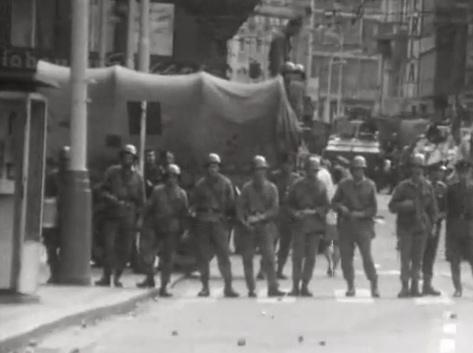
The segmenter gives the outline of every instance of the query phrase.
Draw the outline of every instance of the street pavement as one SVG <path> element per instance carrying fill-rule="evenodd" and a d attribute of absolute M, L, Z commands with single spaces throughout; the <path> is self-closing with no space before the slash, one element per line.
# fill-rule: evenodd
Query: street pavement
<path fill-rule="evenodd" d="M 374 301 L 369 295 L 369 284 L 364 276 L 360 259 L 356 259 L 357 277 L 357 298 L 344 298 L 345 284 L 339 271 L 335 278 L 328 278 L 326 274 L 326 262 L 323 256 L 318 257 L 315 274 L 311 287 L 315 295 L 314 299 L 285 297 L 281 299 L 267 298 L 266 293 L 266 282 L 259 281 L 258 299 L 248 299 L 243 276 L 242 262 L 238 256 L 231 259 L 235 276 L 235 287 L 243 296 L 237 299 L 224 299 L 222 293 L 222 284 L 215 262 L 212 267 L 211 298 L 196 298 L 200 285 L 198 279 L 186 279 L 177 283 L 172 289 L 175 297 L 168 299 L 158 299 L 144 303 L 130 314 L 117 316 L 87 327 L 73 327 L 52 333 L 37 345 L 36 352 L 69 352 L 77 348 L 82 352 L 104 353 L 153 352 L 197 353 L 250 352 L 289 352 L 412 353 L 469 353 L 473 351 L 471 334 L 473 326 L 473 282 L 470 270 L 464 265 L 463 272 L 465 286 L 463 298 L 454 300 L 451 296 L 452 288 L 443 247 L 439 250 L 434 285 L 444 293 L 440 298 L 396 299 L 399 288 L 399 258 L 395 248 L 394 219 L 386 210 L 387 196 L 379 196 L 381 218 L 377 224 L 377 237 L 372 245 L 379 275 L 381 298 Z M 290 290 L 291 280 L 281 281 L 281 288 Z M 288 265 L 286 274 L 291 273 Z"/>

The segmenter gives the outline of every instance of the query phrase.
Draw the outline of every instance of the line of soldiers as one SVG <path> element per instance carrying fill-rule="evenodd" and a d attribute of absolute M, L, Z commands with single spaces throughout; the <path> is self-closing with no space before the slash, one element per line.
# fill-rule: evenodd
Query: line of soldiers
<path fill-rule="evenodd" d="M 109 205 L 109 213 L 104 227 L 105 247 L 105 260 L 103 277 L 95 284 L 108 287 L 113 280 L 115 286 L 121 287 L 120 278 L 129 256 L 136 227 L 142 228 L 143 258 L 147 268 L 146 277 L 139 287 L 154 287 L 154 260 L 158 240 L 162 244 L 160 260 L 161 273 L 160 296 L 167 297 L 171 295 L 167 288 L 178 241 L 183 232 L 192 225 L 197 245 L 198 260 L 202 286 L 199 296 L 205 297 L 210 295 L 209 280 L 209 263 L 214 249 L 224 282 L 224 295 L 229 298 L 238 296 L 232 286 L 232 276 L 228 236 L 228 227 L 231 217 L 235 217 L 241 229 L 242 256 L 249 297 L 256 297 L 256 286 L 253 269 L 253 259 L 257 246 L 262 254 L 262 267 L 268 283 L 268 297 L 281 296 L 286 294 L 279 289 L 278 278 L 283 278 L 283 268 L 292 242 L 293 280 L 291 295 L 312 296 L 309 285 L 313 273 L 318 245 L 325 231 L 325 217 L 331 206 L 325 185 L 317 176 L 321 168 L 319 157 L 312 156 L 307 159 L 303 176 L 298 177 L 291 171 L 289 159 L 285 170 L 279 171 L 279 187 L 268 179 L 269 166 L 264 156 L 255 156 L 253 160 L 253 177 L 243 186 L 240 196 L 236 198 L 232 181 L 220 173 L 221 158 L 213 153 L 208 156 L 205 175 L 197 182 L 190 203 L 185 192 L 179 185 L 180 168 L 174 163 L 167 167 L 164 184 L 156 186 L 145 203 L 144 180 L 133 167 L 137 157 L 135 146 L 127 145 L 121 153 L 121 164 L 108 168 L 103 185 L 103 194 Z M 353 178 L 342 181 L 333 199 L 333 206 L 340 214 L 342 268 L 348 284 L 347 296 L 355 296 L 353 261 L 354 248 L 357 244 L 361 250 L 367 274 L 372 283 L 372 293 L 374 297 L 379 297 L 375 267 L 371 256 L 370 245 L 374 234 L 373 217 L 376 213 L 376 190 L 373 183 L 364 176 L 366 161 L 361 157 L 356 157 L 352 165 Z M 278 233 L 282 233 L 278 267 L 276 267 L 275 242 Z"/>
<path fill-rule="evenodd" d="M 429 295 L 438 296 L 442 294 L 432 287 L 433 269 L 440 236 L 441 224 L 446 221 L 446 248 L 447 258 L 451 267 L 451 273 L 454 289 L 454 297 L 462 297 L 462 290 L 460 264 L 463 259 L 467 260 L 473 269 L 473 188 L 471 177 L 471 164 L 466 160 L 457 161 L 455 177 L 448 185 L 442 181 L 442 165 L 435 166 L 430 176 L 430 181 L 425 175 L 425 157 L 421 154 L 417 154 L 411 157 L 410 164 L 411 176 L 403 181 L 395 188 L 388 207 L 392 212 L 397 214 L 397 232 L 401 257 L 401 279 L 402 287 L 398 296 L 402 298 L 413 296 Z M 419 286 L 421 271 L 423 276 L 423 287 L 421 292 Z"/>
<path fill-rule="evenodd" d="M 204 297 L 210 296 L 209 277 L 209 264 L 214 252 L 224 281 L 224 296 L 232 298 L 240 295 L 233 289 L 229 244 L 229 226 L 235 219 L 241 230 L 241 251 L 249 297 L 256 297 L 256 286 L 253 268 L 253 260 L 257 246 L 262 254 L 262 269 L 267 281 L 268 297 L 286 295 L 279 288 L 278 279 L 284 278 L 283 269 L 292 243 L 293 287 L 289 295 L 312 296 L 309 286 L 313 273 L 318 245 L 326 230 L 326 215 L 331 208 L 339 214 L 337 223 L 343 275 L 347 283 L 346 296 L 356 296 L 353 261 L 355 247 L 359 248 L 365 273 L 371 284 L 371 297 L 379 298 L 378 279 L 371 251 L 372 241 L 375 237 L 374 220 L 377 213 L 376 185 L 365 176 L 366 160 L 359 155 L 351 162 L 351 176 L 340 181 L 331 201 L 326 187 L 318 175 L 321 169 L 320 159 L 316 156 L 307 157 L 302 175 L 293 174 L 289 159 L 285 168 L 273 174 L 275 183 L 270 181 L 268 173 L 269 165 L 263 156 L 254 156 L 252 178 L 243 187 L 240 195 L 236 197 L 233 183 L 220 172 L 221 158 L 213 152 L 207 158 L 205 174 L 196 184 L 190 201 L 179 184 L 180 168 L 173 162 L 166 167 L 164 183 L 155 187 L 146 202 L 143 179 L 133 166 L 137 157 L 136 148 L 128 144 L 121 153 L 121 164 L 109 168 L 105 175 L 103 194 L 109 205 L 104 234 L 106 255 L 103 276 L 96 285 L 109 286 L 113 277 L 114 286 L 121 287 L 120 278 L 129 255 L 137 228 L 142 230 L 142 256 L 147 268 L 145 280 L 138 287 L 155 287 L 154 261 L 158 242 L 162 244 L 160 255 L 161 278 L 159 295 L 169 297 L 168 287 L 179 238 L 190 227 L 195 237 L 202 288 L 198 295 Z M 433 268 L 442 219 L 447 221 L 447 253 L 451 266 L 456 296 L 461 296 L 460 263 L 464 256 L 473 264 L 471 246 L 473 218 L 473 185 L 470 181 L 470 165 L 466 162 L 457 163 L 457 180 L 448 187 L 439 180 L 428 181 L 424 174 L 424 160 L 422 155 L 415 155 L 410 162 L 411 176 L 396 187 L 389 203 L 389 209 L 397 215 L 397 230 L 401 255 L 401 277 L 402 287 L 399 297 L 441 294 L 432 287 Z M 274 251 L 278 235 L 280 242 L 278 257 Z M 421 269 L 424 277 L 422 293 L 419 289 Z"/>

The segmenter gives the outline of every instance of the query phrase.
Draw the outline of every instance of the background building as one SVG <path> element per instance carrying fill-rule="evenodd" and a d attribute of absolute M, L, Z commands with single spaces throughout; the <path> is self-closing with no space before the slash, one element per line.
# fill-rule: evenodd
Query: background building
<path fill-rule="evenodd" d="M 318 110 L 319 116 L 323 116 L 325 121 L 330 121 L 337 115 L 344 115 L 346 111 L 361 108 L 367 110 L 373 109 L 379 99 L 380 56 L 377 51 L 376 42 L 377 30 L 382 17 L 382 1 L 359 1 L 341 0 L 337 1 L 317 0 L 315 11 L 315 24 L 314 33 L 312 78 L 319 78 Z"/>

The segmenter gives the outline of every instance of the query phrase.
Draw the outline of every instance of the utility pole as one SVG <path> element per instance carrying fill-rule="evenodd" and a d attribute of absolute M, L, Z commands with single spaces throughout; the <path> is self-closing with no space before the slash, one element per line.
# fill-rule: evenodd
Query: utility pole
<path fill-rule="evenodd" d="M 149 22 L 150 0 L 141 0 L 140 30 L 139 49 L 139 70 L 145 72 L 149 72 L 150 62 L 150 26 Z M 146 144 L 146 132 L 147 102 L 143 101 L 141 104 L 140 144 L 139 154 L 140 168 L 142 175 L 144 172 L 144 152 Z"/>
<path fill-rule="evenodd" d="M 315 4 L 316 0 L 311 0 L 311 12 L 310 17 L 308 38 L 307 47 L 306 70 L 308 78 L 308 80 L 312 78 L 313 53 L 314 32 L 315 24 Z"/>
<path fill-rule="evenodd" d="M 340 32 L 340 42 L 339 61 L 340 59 L 339 68 L 338 83 L 337 104 L 337 115 L 339 118 L 342 114 L 342 107 L 343 85 L 343 71 L 344 63 L 341 61 L 343 57 L 344 45 L 344 34 L 342 29 Z"/>
<path fill-rule="evenodd" d="M 329 60 L 329 68 L 328 75 L 327 92 L 325 104 L 324 119 L 325 123 L 331 123 L 331 93 L 332 87 L 331 89 L 332 80 L 333 66 L 334 58 L 332 55 Z"/>
<path fill-rule="evenodd" d="M 87 84 L 86 71 L 88 64 L 89 0 L 72 0 L 71 62 L 70 87 L 71 85 L 70 125 L 71 156 L 69 169 L 65 176 L 64 199 L 61 212 L 62 216 L 60 264 L 59 268 L 58 281 L 63 284 L 90 285 L 91 279 L 90 259 L 91 255 L 91 233 L 92 203 L 89 176 L 87 168 Z"/>
<path fill-rule="evenodd" d="M 108 0 L 100 0 L 99 3 L 100 24 L 99 41 L 99 67 L 106 67 L 107 38 L 107 34 L 108 4 Z"/>
<path fill-rule="evenodd" d="M 127 28 L 127 34 L 126 57 L 126 64 L 127 68 L 135 70 L 135 58 L 134 60 L 135 50 L 134 42 L 135 38 L 134 36 L 135 32 L 135 7 L 136 0 L 128 0 L 128 5 Z"/>

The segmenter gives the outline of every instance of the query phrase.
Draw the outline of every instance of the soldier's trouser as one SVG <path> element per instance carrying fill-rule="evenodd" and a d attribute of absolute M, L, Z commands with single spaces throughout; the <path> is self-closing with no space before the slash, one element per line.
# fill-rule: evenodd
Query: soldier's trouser
<path fill-rule="evenodd" d="M 293 267 L 292 271 L 293 283 L 295 288 L 299 288 L 300 282 L 302 278 L 303 285 L 307 285 L 310 281 L 313 275 L 316 260 L 316 256 L 321 238 L 321 233 L 309 233 L 301 231 L 295 231 L 294 233 L 292 247 L 293 251 L 292 256 Z"/>
<path fill-rule="evenodd" d="M 254 291 L 256 286 L 255 282 L 254 273 L 253 260 L 255 253 L 256 247 L 259 246 L 262 256 L 262 263 L 264 272 L 266 273 L 269 291 L 278 287 L 276 276 L 275 261 L 274 239 L 276 230 L 274 224 L 267 224 L 262 226 L 257 226 L 253 232 L 245 232 L 242 241 L 242 256 L 244 268 L 245 278 L 249 291 Z"/>
<path fill-rule="evenodd" d="M 132 246 L 134 241 L 135 225 L 136 220 L 134 214 L 132 215 L 127 215 L 118 219 L 106 219 L 104 226 L 105 254 L 104 269 L 104 277 L 110 277 L 113 270 L 118 278 L 122 273 L 130 256 Z"/>
<path fill-rule="evenodd" d="M 59 228 L 47 228 L 43 230 L 43 234 L 45 249 L 46 247 L 48 266 L 49 264 L 51 275 L 51 279 L 56 279 L 58 272 L 59 260 L 60 238 Z"/>
<path fill-rule="evenodd" d="M 342 270 L 345 279 L 350 285 L 353 284 L 355 276 L 353 263 L 355 246 L 357 246 L 360 252 L 362 258 L 364 270 L 367 278 L 372 282 L 377 280 L 377 275 L 371 251 L 372 233 L 366 232 L 355 232 L 348 230 L 340 230 L 340 236 L 339 243 L 340 249 Z"/>
<path fill-rule="evenodd" d="M 224 223 L 219 221 L 215 222 L 203 221 L 198 220 L 195 227 L 197 241 L 199 268 L 201 275 L 201 281 L 204 286 L 208 286 L 210 271 L 209 265 L 212 255 L 212 247 L 216 254 L 219 268 L 226 287 L 231 287 L 232 278 L 230 258 L 229 259 L 230 253 L 228 239 L 229 234 Z"/>
<path fill-rule="evenodd" d="M 140 254 L 141 260 L 143 264 L 145 272 L 149 276 L 154 275 L 154 265 L 159 243 L 157 234 L 154 227 L 148 224 L 145 224 L 141 233 L 139 246 L 140 250 Z"/>
<path fill-rule="evenodd" d="M 439 241 L 440 236 L 441 222 L 436 225 L 436 233 L 426 239 L 425 249 L 424 253 L 423 258 L 422 270 L 424 283 L 430 284 L 432 280 L 433 276 L 433 270 L 437 252 Z"/>
<path fill-rule="evenodd" d="M 161 278 L 161 287 L 165 287 L 169 283 L 173 268 L 174 260 L 179 238 L 179 233 L 175 232 L 169 232 L 162 235 L 162 249 L 160 258 Z"/>
<path fill-rule="evenodd" d="M 399 242 L 401 258 L 401 281 L 406 282 L 410 280 L 417 281 L 420 279 L 420 273 L 428 235 L 425 233 L 407 233 L 399 236 Z"/>
<path fill-rule="evenodd" d="M 282 216 L 278 223 L 279 243 L 279 247 L 277 256 L 278 258 L 278 271 L 282 272 L 283 269 L 287 261 L 289 254 L 293 237 L 292 231 L 290 223 L 290 220 L 288 216 Z"/>

